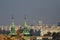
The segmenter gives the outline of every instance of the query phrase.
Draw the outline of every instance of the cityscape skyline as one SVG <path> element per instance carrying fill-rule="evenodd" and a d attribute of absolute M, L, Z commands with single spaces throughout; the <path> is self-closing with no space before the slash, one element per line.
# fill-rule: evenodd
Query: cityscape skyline
<path fill-rule="evenodd" d="M 14 15 L 15 19 L 13 20 L 15 20 L 15 24 L 19 25 L 24 23 L 24 15 L 28 16 L 27 17 L 27 23 L 30 24 L 36 24 L 40 21 L 38 20 L 43 20 L 41 21 L 45 24 L 58 24 L 56 23 L 60 22 L 60 10 L 59 12 L 60 8 L 60 0 L 55 1 L 57 0 L 0 0 L 0 25 L 8 25 L 9 24 L 10 26 L 11 22 L 11 15 Z"/>

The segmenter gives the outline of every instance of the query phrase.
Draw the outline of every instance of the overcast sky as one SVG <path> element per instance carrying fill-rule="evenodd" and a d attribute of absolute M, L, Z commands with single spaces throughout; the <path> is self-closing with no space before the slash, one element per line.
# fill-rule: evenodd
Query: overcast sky
<path fill-rule="evenodd" d="M 58 24 L 56 23 L 60 22 L 60 0 L 0 0 L 0 25 L 7 25 L 11 23 L 11 15 L 14 15 L 15 19 L 15 24 L 18 25 L 16 24 L 20 25 L 18 24 L 22 25 L 24 22 L 24 15 L 28 16 L 27 17 L 27 20 L 28 24 L 37 24 L 38 22 L 38 20 L 42 20 L 44 24 Z"/>

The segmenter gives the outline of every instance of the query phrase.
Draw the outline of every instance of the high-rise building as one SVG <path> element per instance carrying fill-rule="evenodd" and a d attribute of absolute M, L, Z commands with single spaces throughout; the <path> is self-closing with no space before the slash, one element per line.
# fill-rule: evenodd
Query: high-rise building
<path fill-rule="evenodd" d="M 39 20 L 39 21 L 38 25 L 42 26 L 42 22 L 43 24 L 42 20 Z"/>
<path fill-rule="evenodd" d="M 41 34 L 40 35 L 40 30 L 35 30 L 34 35 L 36 36 L 40 36 Z"/>
<path fill-rule="evenodd" d="M 30 29 L 30 36 L 34 36 L 34 30 L 32 29 Z"/>

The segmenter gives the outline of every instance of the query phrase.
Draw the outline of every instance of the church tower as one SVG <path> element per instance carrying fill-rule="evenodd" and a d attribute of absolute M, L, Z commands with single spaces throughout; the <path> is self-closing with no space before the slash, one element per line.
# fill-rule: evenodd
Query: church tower
<path fill-rule="evenodd" d="M 25 34 L 23 35 L 28 36 L 30 34 L 27 28 L 27 26 L 26 17 L 23 19 L 25 20 L 24 24 L 24 28 L 22 34 Z"/>
<path fill-rule="evenodd" d="M 12 17 L 11 27 L 11 31 L 10 31 L 9 35 L 17 35 L 15 29 L 14 21 L 14 17 Z"/>

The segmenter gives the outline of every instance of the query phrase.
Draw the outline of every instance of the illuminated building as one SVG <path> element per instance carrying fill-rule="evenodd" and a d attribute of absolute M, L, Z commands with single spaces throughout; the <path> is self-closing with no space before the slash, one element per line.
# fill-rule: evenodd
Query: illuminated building
<path fill-rule="evenodd" d="M 16 31 L 15 30 L 14 19 L 14 17 L 12 17 L 12 19 L 11 30 L 9 34 L 10 35 L 17 35 Z"/>
<path fill-rule="evenodd" d="M 22 34 L 25 34 L 23 35 L 28 36 L 30 34 L 27 27 L 26 17 L 25 16 L 24 20 L 25 18 L 24 27 Z"/>

